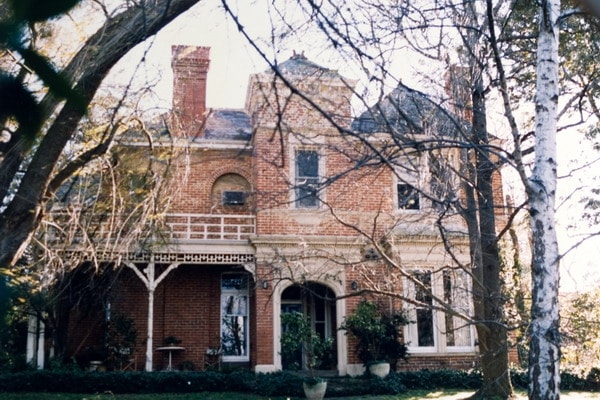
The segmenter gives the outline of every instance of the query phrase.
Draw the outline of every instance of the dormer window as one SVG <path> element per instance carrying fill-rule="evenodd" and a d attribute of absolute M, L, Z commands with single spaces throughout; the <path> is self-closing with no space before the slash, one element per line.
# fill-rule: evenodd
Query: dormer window
<path fill-rule="evenodd" d="M 232 206 L 241 206 L 245 204 L 246 200 L 246 193 L 242 191 L 223 191 L 222 196 L 222 201 L 223 205 Z"/>

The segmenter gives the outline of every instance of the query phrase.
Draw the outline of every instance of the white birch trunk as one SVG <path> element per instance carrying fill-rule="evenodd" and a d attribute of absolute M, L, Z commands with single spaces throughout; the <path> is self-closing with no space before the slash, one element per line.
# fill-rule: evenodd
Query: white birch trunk
<path fill-rule="evenodd" d="M 559 367 L 560 349 L 558 290 L 559 286 L 559 255 L 555 225 L 556 165 L 557 108 L 559 89 L 559 65 L 558 48 L 559 34 L 557 22 L 560 10 L 560 0 L 541 0 L 539 34 L 537 49 L 537 61 L 535 151 L 534 169 L 528 183 L 528 192 L 530 208 L 533 250 L 532 271 L 532 297 L 529 363 L 529 399 L 558 400 L 560 396 L 559 386 L 560 382 Z"/>

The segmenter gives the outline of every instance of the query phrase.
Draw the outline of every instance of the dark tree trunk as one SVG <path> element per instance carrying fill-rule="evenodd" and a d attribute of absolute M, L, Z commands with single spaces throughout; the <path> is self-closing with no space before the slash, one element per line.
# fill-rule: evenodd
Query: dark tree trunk
<path fill-rule="evenodd" d="M 473 106 L 473 142 L 476 148 L 475 159 L 477 208 L 479 237 L 471 237 L 471 241 L 477 240 L 479 244 L 479 255 L 474 259 L 476 268 L 475 277 L 480 280 L 474 287 L 475 318 L 480 322 L 477 327 L 483 379 L 483 385 L 473 397 L 485 399 L 493 398 L 506 399 L 512 397 L 513 390 L 510 378 L 508 358 L 508 334 L 502 311 L 504 305 L 501 278 L 502 265 L 498 245 L 498 237 L 496 231 L 495 206 L 492 179 L 496 167 L 488 150 L 489 142 L 486 123 L 486 112 L 484 94 L 480 80 L 475 79 L 472 96 Z"/>

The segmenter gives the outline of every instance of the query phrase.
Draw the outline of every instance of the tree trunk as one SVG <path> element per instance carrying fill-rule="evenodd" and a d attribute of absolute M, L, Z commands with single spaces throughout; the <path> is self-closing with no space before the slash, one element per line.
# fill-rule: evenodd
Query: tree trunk
<path fill-rule="evenodd" d="M 528 192 L 530 208 L 533 253 L 532 266 L 532 298 L 530 332 L 529 371 L 529 398 L 533 400 L 552 400 L 560 398 L 560 347 L 558 291 L 559 287 L 559 254 L 555 227 L 556 161 L 557 106 L 559 93 L 558 22 L 560 7 L 560 0 L 541 0 L 540 25 L 537 48 L 537 62 L 535 148 L 534 168 L 528 183 Z"/>
<path fill-rule="evenodd" d="M 476 316 L 477 320 L 482 322 L 478 327 L 478 337 L 481 356 L 481 366 L 483 377 L 483 385 L 472 398 L 493 398 L 506 399 L 512 397 L 513 391 L 509 372 L 507 331 L 502 311 L 504 306 L 502 290 L 501 275 L 502 264 L 498 246 L 498 237 L 496 231 L 495 206 L 492 179 L 496 167 L 488 150 L 489 142 L 486 119 L 486 111 L 484 93 L 480 77 L 474 76 L 473 81 L 472 101 L 473 105 L 473 115 L 472 119 L 473 127 L 472 143 L 476 145 L 476 181 L 477 205 L 479 221 L 480 270 L 477 274 L 481 279 L 479 292 L 474 291 L 474 295 L 480 314 Z"/>
<path fill-rule="evenodd" d="M 103 79 L 113 66 L 132 48 L 157 32 L 175 18 L 200 0 L 150 0 L 130 7 L 120 14 L 108 20 L 84 45 L 64 71 L 65 75 L 75 83 L 76 91 L 82 96 L 78 99 L 69 98 L 44 135 L 34 154 L 22 155 L 22 159 L 31 157 L 31 161 L 18 185 L 17 192 L 0 216 L 0 267 L 11 267 L 21 254 L 41 220 L 44 204 L 47 199 L 47 189 L 63 150 L 75 132 L 80 121 Z M 5 171 L 4 161 L 0 160 L 0 170 Z M 52 109 L 52 105 L 57 106 L 59 101 L 45 107 Z M 15 174 L 12 179 L 19 179 Z"/>

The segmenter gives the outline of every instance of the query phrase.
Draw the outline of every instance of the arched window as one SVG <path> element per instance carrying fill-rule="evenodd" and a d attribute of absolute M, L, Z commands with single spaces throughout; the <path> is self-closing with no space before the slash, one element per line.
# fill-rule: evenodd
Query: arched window
<path fill-rule="evenodd" d="M 221 176 L 217 179 L 213 185 L 211 193 L 213 209 L 216 208 L 222 209 L 224 208 L 235 212 L 248 209 L 251 201 L 250 195 L 251 187 L 249 182 L 241 175 L 233 173 L 229 173 Z"/>

